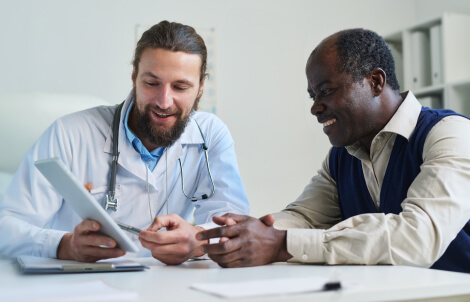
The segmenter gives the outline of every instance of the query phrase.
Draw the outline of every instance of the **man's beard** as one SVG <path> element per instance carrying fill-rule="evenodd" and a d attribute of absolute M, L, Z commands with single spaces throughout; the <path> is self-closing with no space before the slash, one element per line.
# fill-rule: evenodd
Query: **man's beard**
<path fill-rule="evenodd" d="M 152 123 L 149 113 L 151 109 L 151 105 L 146 105 L 143 112 L 140 111 L 137 105 L 137 100 L 135 90 L 134 91 L 134 104 L 136 123 L 140 133 L 154 145 L 161 147 L 170 147 L 183 133 L 189 121 L 190 117 L 195 111 L 199 101 L 199 97 L 195 101 L 193 107 L 188 115 L 182 116 L 181 110 L 177 110 L 176 112 L 171 112 L 177 118 L 174 124 L 169 130 Z M 156 111 L 162 113 L 168 113 L 168 111 L 163 110 L 156 106 Z"/>

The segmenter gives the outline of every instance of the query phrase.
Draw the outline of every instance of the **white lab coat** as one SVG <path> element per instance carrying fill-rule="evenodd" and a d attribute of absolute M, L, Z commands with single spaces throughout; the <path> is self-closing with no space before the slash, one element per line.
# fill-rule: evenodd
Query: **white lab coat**
<path fill-rule="evenodd" d="M 211 225 L 211 217 L 229 212 L 248 214 L 249 206 L 246 194 L 239 172 L 232 139 L 228 129 L 222 121 L 212 114 L 195 112 L 181 137 L 173 144 L 161 158 L 153 172 L 149 171 L 146 165 L 126 137 L 123 122 L 124 115 L 130 103 L 130 96 L 125 102 L 121 115 L 119 138 L 119 156 L 116 183 L 116 196 L 119 200 L 117 211 L 107 210 L 115 220 L 146 230 L 155 216 L 167 214 L 165 202 L 168 189 L 168 211 L 179 215 L 189 221 L 194 213 L 195 223 L 207 228 Z M 34 166 L 34 161 L 52 157 L 59 157 L 83 185 L 91 184 L 93 197 L 102 204 L 108 189 L 112 156 L 112 121 L 116 106 L 102 106 L 64 116 L 53 123 L 27 153 L 0 203 L 0 256 L 11 257 L 21 255 L 28 255 L 55 258 L 59 242 L 64 234 L 72 231 L 81 220 Z M 210 199 L 193 202 L 183 195 L 181 185 L 181 176 L 178 158 L 183 162 L 185 189 L 188 196 L 199 196 L 210 193 L 212 188 L 207 171 L 204 153 L 201 147 L 203 140 L 195 121 L 199 123 L 209 149 L 209 161 L 216 192 Z M 150 256 L 150 252 L 142 247 L 136 235 L 128 234 L 140 248 L 139 254 L 127 253 L 128 256 Z"/>

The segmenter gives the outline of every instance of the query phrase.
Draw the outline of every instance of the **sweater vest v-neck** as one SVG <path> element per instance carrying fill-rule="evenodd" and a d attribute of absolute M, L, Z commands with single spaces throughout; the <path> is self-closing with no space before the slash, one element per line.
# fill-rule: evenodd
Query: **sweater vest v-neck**
<path fill-rule="evenodd" d="M 443 118 L 450 115 L 460 115 L 450 110 L 434 110 L 423 106 L 415 128 L 409 140 L 401 136 L 397 135 L 386 170 L 380 194 L 380 208 L 377 210 L 368 190 L 363 173 L 361 161 L 349 154 L 344 147 L 333 147 L 329 159 L 329 166 L 330 172 L 337 185 L 339 202 L 342 218 L 344 220 L 356 215 L 370 213 L 399 214 L 402 210 L 401 204 L 407 196 L 408 189 L 420 171 L 420 167 L 423 162 L 422 152 L 425 140 L 431 128 Z M 470 272 L 470 221 L 465 226 L 458 234 L 438 261 L 433 264 L 432 268 L 446 270 L 462 272 Z"/>

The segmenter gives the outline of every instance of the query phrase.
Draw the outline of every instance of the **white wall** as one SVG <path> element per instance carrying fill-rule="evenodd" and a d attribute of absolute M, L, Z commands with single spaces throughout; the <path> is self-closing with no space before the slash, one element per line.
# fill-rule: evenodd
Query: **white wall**
<path fill-rule="evenodd" d="M 443 12 L 452 12 L 466 14 L 470 14 L 470 1 L 466 0 L 414 0 L 414 9 L 416 16 L 416 22 L 426 21 L 427 20 L 442 15 Z"/>
<path fill-rule="evenodd" d="M 116 104 L 124 99 L 131 88 L 130 74 L 136 24 L 153 24 L 165 19 L 200 27 L 215 27 L 217 37 L 218 115 L 228 124 L 234 138 L 241 171 L 252 207 L 251 215 L 257 216 L 282 209 L 286 204 L 294 200 L 319 167 L 329 147 L 329 143 L 320 126 L 309 113 L 304 66 L 310 51 L 326 36 L 344 28 L 365 27 L 384 35 L 414 23 L 417 15 L 421 17 L 444 10 L 446 5 L 439 5 L 435 12 L 430 10 L 427 1 L 385 0 L 328 1 L 302 0 L 279 1 L 267 0 L 254 1 L 250 0 L 229 1 L 215 0 L 181 1 L 115 0 L 77 1 L 55 0 L 0 0 L 0 36 L 2 40 L 0 50 L 0 93 L 32 91 L 89 94 Z M 417 12 L 423 4 L 429 12 Z"/>

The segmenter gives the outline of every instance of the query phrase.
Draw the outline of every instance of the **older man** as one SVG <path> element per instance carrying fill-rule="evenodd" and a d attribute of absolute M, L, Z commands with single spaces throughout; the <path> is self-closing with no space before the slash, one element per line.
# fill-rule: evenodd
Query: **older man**
<path fill-rule="evenodd" d="M 311 263 L 344 264 L 387 264 L 420 266 L 453 271 L 470 272 L 470 206 L 467 189 L 470 185 L 470 120 L 449 110 L 433 110 L 422 106 L 411 92 L 400 93 L 392 55 L 384 40 L 371 30 L 352 29 L 336 33 L 322 41 L 310 55 L 306 68 L 308 91 L 313 101 L 311 112 L 318 120 L 333 146 L 318 173 L 307 186 L 298 199 L 281 212 L 258 219 L 237 215 L 216 216 L 213 221 L 226 226 L 197 234 L 199 239 L 223 237 L 219 244 L 205 246 L 205 252 L 223 267 L 260 265 L 277 261 L 293 261 Z"/>

